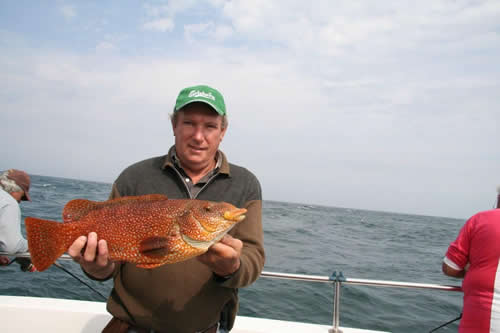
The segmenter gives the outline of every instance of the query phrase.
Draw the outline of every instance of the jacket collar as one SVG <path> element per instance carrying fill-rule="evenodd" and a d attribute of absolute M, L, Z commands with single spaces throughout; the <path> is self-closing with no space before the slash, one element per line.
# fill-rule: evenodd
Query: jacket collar
<path fill-rule="evenodd" d="M 230 176 L 230 168 L 229 163 L 225 155 L 222 151 L 218 150 L 217 153 L 217 165 L 219 165 L 219 173 L 225 174 L 229 176 Z M 162 165 L 162 169 L 164 169 L 168 167 L 175 168 L 175 164 L 174 166 L 176 156 L 175 149 L 175 145 L 169 149 L 169 153 L 165 156 L 164 161 Z"/>

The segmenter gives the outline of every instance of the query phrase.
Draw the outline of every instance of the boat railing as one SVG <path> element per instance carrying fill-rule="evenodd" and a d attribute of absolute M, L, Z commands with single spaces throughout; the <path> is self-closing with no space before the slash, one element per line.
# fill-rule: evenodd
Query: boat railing
<path fill-rule="evenodd" d="M 333 314 L 332 327 L 329 331 L 329 333 L 343 333 L 339 327 L 340 321 L 340 288 L 342 284 L 361 285 L 367 286 L 386 287 L 408 288 L 427 289 L 450 291 L 462 291 L 461 286 L 406 282 L 381 280 L 345 278 L 342 272 L 333 272 L 331 276 L 322 276 L 312 275 L 294 274 L 275 272 L 263 271 L 260 277 L 290 280 L 316 282 L 332 284 L 334 289 L 333 300 Z"/>
<path fill-rule="evenodd" d="M 332 284 L 334 289 L 333 298 L 333 311 L 332 328 L 329 329 L 329 333 L 342 333 L 342 332 L 339 326 L 340 322 L 340 289 L 343 284 L 350 285 L 357 285 L 381 287 L 409 288 L 451 291 L 462 291 L 461 286 L 420 283 L 380 280 L 346 278 L 342 272 L 334 272 L 329 276 L 308 275 L 300 274 L 295 274 L 276 272 L 264 271 L 260 274 L 262 278 L 302 281 L 325 283 Z M 24 253 L 16 253 L 15 257 L 30 257 L 29 251 Z M 57 260 L 73 260 L 68 254 L 64 254 Z M 4 252 L 0 252 L 0 255 L 13 255 Z"/>

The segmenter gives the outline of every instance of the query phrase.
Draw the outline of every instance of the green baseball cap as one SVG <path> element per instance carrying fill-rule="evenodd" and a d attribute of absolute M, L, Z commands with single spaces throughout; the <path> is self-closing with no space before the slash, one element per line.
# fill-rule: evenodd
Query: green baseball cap
<path fill-rule="evenodd" d="M 226 108 L 225 103 L 223 97 L 220 92 L 215 89 L 205 85 L 198 85 L 196 86 L 188 87 L 181 90 L 176 100 L 174 111 L 175 112 L 187 105 L 194 102 L 200 102 L 205 103 L 211 106 L 219 115 L 224 116 L 226 115 Z"/>

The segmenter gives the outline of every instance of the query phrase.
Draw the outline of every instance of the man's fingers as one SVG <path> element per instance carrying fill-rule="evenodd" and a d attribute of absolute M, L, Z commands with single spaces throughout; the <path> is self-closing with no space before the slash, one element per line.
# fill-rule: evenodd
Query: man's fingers
<path fill-rule="evenodd" d="M 221 240 L 210 247 L 206 253 L 197 257 L 199 261 L 207 265 L 216 274 L 220 276 L 225 276 L 233 273 L 240 268 L 240 257 L 243 244 L 241 240 L 234 238 L 229 235 L 225 235 Z"/>
<path fill-rule="evenodd" d="M 232 258 L 239 257 L 243 245 L 242 241 L 233 237 L 229 235 L 225 235 L 219 242 L 212 245 L 209 249 L 207 253 L 207 257 Z M 217 259 L 213 258 L 212 261 Z"/>
<path fill-rule="evenodd" d="M 228 234 L 224 235 L 222 239 L 221 238 L 220 242 L 228 245 L 232 243 L 232 242 L 236 239 L 231 236 L 232 235 L 230 235 Z"/>
<path fill-rule="evenodd" d="M 108 251 L 107 244 L 105 240 L 98 240 L 98 236 L 95 232 L 91 232 L 88 236 L 81 236 L 76 239 L 73 243 L 68 250 L 68 254 L 76 261 L 82 263 L 82 261 L 88 263 L 97 262 L 97 264 L 103 266 L 107 264 L 108 258 Z"/>
<path fill-rule="evenodd" d="M 108 249 L 106 240 L 99 240 L 98 244 L 98 248 L 97 263 L 99 266 L 106 266 L 108 263 Z"/>
<path fill-rule="evenodd" d="M 97 240 L 97 234 L 94 232 L 90 232 L 92 233 L 89 233 L 86 246 L 83 257 L 85 261 L 89 262 L 93 262 L 95 260 L 97 252 L 97 245 L 98 241 Z"/>
<path fill-rule="evenodd" d="M 219 257 L 224 256 L 227 252 L 232 250 L 233 249 L 229 246 L 225 244 L 220 243 L 216 243 L 212 245 L 207 252 L 207 254 L 211 254 Z"/>
<path fill-rule="evenodd" d="M 81 257 L 81 252 L 87 242 L 87 237 L 85 236 L 79 236 L 73 243 L 68 250 L 68 254 L 76 261 L 80 261 Z"/>
<path fill-rule="evenodd" d="M 235 238 L 228 234 L 227 234 L 220 240 L 222 241 L 218 242 L 226 245 L 234 249 L 235 251 L 240 252 L 243 246 L 243 242 L 239 239 Z"/>

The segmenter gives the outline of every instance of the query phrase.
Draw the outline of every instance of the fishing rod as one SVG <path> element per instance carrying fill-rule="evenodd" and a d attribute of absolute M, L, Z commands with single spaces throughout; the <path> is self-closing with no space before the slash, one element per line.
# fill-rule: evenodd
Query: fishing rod
<path fill-rule="evenodd" d="M 74 278 L 81 283 L 100 296 L 103 300 L 107 300 L 107 297 L 106 297 L 101 293 L 87 283 L 71 272 L 65 268 L 60 264 L 56 262 L 54 264 L 55 266 Z M 9 262 L 6 266 L 10 266 L 13 262 L 17 261 L 17 258 L 31 258 L 31 256 L 29 252 L 25 252 L 17 253 L 14 254 L 5 252 L 0 252 L 0 255 L 9 256 L 13 256 L 17 257 L 15 258 Z M 67 254 L 63 254 L 58 260 L 69 260 L 73 261 L 72 257 Z"/>
<path fill-rule="evenodd" d="M 20 252 L 16 253 L 4 252 L 0 251 L 0 256 L 13 256 L 23 258 L 31 258 L 31 256 L 30 252 Z M 73 260 L 73 258 L 68 254 L 63 254 L 56 260 Z"/>

